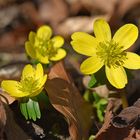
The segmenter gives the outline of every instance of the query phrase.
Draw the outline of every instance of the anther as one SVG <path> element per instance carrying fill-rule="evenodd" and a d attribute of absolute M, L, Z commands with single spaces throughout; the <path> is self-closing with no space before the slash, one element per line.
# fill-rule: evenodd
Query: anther
<path fill-rule="evenodd" d="M 121 46 L 117 43 L 112 40 L 110 42 L 106 41 L 108 42 L 100 42 L 96 49 L 97 49 L 96 55 L 102 60 L 100 61 L 103 61 L 105 65 L 107 65 L 109 67 L 113 66 L 114 67 L 122 66 L 124 62 L 124 60 L 128 59 L 126 57 L 126 52 L 125 52 L 122 50 L 123 46 Z"/>

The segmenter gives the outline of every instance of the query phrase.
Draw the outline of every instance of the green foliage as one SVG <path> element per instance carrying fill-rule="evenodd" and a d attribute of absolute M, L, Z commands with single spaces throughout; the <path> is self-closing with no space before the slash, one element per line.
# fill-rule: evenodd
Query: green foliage
<path fill-rule="evenodd" d="M 104 71 L 105 67 L 102 68 L 97 72 L 96 73 L 91 75 L 91 78 L 88 84 L 89 89 L 90 88 L 97 87 L 98 86 L 107 84 L 108 81 L 104 72 L 105 70 Z"/>
<path fill-rule="evenodd" d="M 47 96 L 45 91 L 43 91 L 38 95 L 37 96 L 38 101 L 43 102 L 44 103 L 46 107 L 50 104 L 49 97 Z"/>
<path fill-rule="evenodd" d="M 88 84 L 88 87 L 91 88 L 95 85 L 97 81 L 93 73 L 91 76 L 91 78 Z"/>
<path fill-rule="evenodd" d="M 93 103 L 94 99 L 94 98 L 90 90 L 86 90 L 83 96 L 86 101 L 92 103 Z"/>
<path fill-rule="evenodd" d="M 105 67 L 102 67 L 96 74 L 95 72 L 95 77 L 97 81 L 97 85 L 95 86 L 104 85 L 108 82 L 107 81 L 106 75 L 104 71 L 105 71 Z"/>
<path fill-rule="evenodd" d="M 101 98 L 98 94 L 94 92 L 93 95 L 95 101 L 93 102 L 93 106 L 96 108 L 97 112 L 97 116 L 100 122 L 103 122 L 104 118 L 104 114 L 106 106 L 108 102 L 107 99 L 103 98 Z"/>
<path fill-rule="evenodd" d="M 95 136 L 93 135 L 91 135 L 88 140 L 94 140 L 95 138 Z"/>
<path fill-rule="evenodd" d="M 104 114 L 106 106 L 108 102 L 109 101 L 105 98 L 99 96 L 96 92 L 92 92 L 88 90 L 87 90 L 84 95 L 84 97 L 83 95 L 84 99 L 92 104 L 93 104 L 93 106 L 96 110 L 97 116 L 100 122 L 103 122 L 104 118 Z"/>

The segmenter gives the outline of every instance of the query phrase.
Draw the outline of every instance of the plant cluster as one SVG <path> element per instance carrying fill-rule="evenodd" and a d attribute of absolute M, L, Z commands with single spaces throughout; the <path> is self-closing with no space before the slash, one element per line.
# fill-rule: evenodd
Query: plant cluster
<path fill-rule="evenodd" d="M 90 89 L 96 86 L 103 85 L 112 85 L 117 90 L 124 89 L 128 82 L 128 75 L 126 72 L 127 69 L 140 69 L 140 56 L 132 52 L 127 51 L 128 48 L 133 45 L 138 37 L 138 28 L 133 24 L 126 24 L 118 29 L 116 33 L 112 36 L 110 27 L 108 23 L 103 19 L 98 19 L 93 23 L 94 36 L 84 32 L 76 32 L 72 34 L 71 39 L 72 37 L 71 45 L 74 50 L 79 53 L 88 57 L 87 59 L 83 61 L 80 67 L 81 72 L 86 75 L 90 75 L 90 79 L 87 90 L 88 94 L 84 95 L 85 99 L 90 102 L 97 111 L 97 116 L 100 121 L 103 122 L 105 108 L 108 102 L 108 98 L 102 98 L 95 92 L 90 93 Z M 47 25 L 43 25 L 35 32 L 31 31 L 29 34 L 28 41 L 25 42 L 25 49 L 31 63 L 25 66 L 22 72 L 20 81 L 10 80 L 3 80 L 1 84 L 2 89 L 4 90 L 11 96 L 18 100 L 19 102 L 21 112 L 26 119 L 32 119 L 36 122 L 36 119 L 41 117 L 39 102 L 40 96 L 43 96 L 43 98 L 47 98 L 47 96 L 44 92 L 48 74 L 45 74 L 46 69 L 50 66 L 50 67 L 56 62 L 66 57 L 66 51 L 62 47 L 64 43 L 64 39 L 60 36 L 56 36 L 52 37 L 53 33 L 51 27 Z"/>

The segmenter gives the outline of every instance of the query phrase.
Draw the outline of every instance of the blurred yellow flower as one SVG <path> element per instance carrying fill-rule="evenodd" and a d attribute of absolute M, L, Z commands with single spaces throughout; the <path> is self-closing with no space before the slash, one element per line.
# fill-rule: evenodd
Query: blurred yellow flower
<path fill-rule="evenodd" d="M 34 32 L 30 32 L 29 37 L 29 41 L 26 41 L 25 46 L 26 51 L 28 55 L 32 58 L 36 59 L 42 63 L 47 64 L 50 62 L 48 61 L 57 61 L 65 57 L 66 56 L 66 52 L 65 50 L 61 48 L 64 43 L 64 39 L 60 36 L 56 36 L 52 38 L 51 39 L 52 34 L 52 30 L 49 26 L 45 25 L 43 26 L 41 26 L 37 31 L 37 33 Z"/>
<path fill-rule="evenodd" d="M 117 31 L 113 37 L 112 39 L 111 35 L 111 31 L 110 28 L 108 24 L 105 20 L 101 19 L 99 19 L 94 22 L 94 26 L 93 26 L 95 37 L 83 32 L 76 32 L 72 34 L 72 39 L 71 46 L 72 44 L 74 50 L 81 54 L 88 56 L 90 56 L 82 63 L 80 68 L 82 73 L 87 74 L 91 74 L 95 73 L 105 65 L 105 69 L 106 75 L 109 81 L 114 87 L 119 88 L 119 89 L 124 88 L 127 83 L 127 76 L 125 71 L 123 67 L 130 69 L 139 69 L 140 67 L 140 56 L 134 53 L 124 51 L 127 49 L 135 42 L 138 36 L 138 29 L 135 25 L 131 24 L 127 24 L 123 26 Z"/>
<path fill-rule="evenodd" d="M 37 64 L 36 69 L 32 67 L 33 66 L 29 64 L 25 66 L 22 72 L 22 76 L 20 82 L 19 81 L 11 80 L 3 80 L 1 84 L 1 87 L 10 95 L 16 98 L 27 97 L 32 97 L 38 95 L 42 90 L 45 83 L 47 79 L 47 75 L 44 75 L 43 68 L 41 64 Z"/>

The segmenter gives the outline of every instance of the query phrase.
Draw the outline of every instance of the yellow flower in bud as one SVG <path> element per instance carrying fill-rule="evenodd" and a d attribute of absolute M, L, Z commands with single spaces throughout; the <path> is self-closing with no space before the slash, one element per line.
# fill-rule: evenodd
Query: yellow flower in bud
<path fill-rule="evenodd" d="M 10 95 L 16 98 L 27 97 L 32 97 L 38 95 L 42 90 L 45 83 L 47 79 L 47 75 L 44 75 L 43 68 L 41 64 L 37 64 L 36 69 L 32 67 L 33 66 L 29 64 L 25 66 L 22 72 L 22 76 L 20 82 L 19 81 L 11 80 L 3 80 L 1 84 L 1 87 Z"/>
<path fill-rule="evenodd" d="M 60 47 L 62 47 L 64 43 L 64 39 L 60 36 L 56 36 L 52 38 L 51 39 L 52 34 L 52 30 L 49 26 L 45 25 L 43 26 L 41 26 L 37 31 L 37 33 L 33 32 L 30 32 L 29 37 L 29 41 L 26 41 L 25 46 L 26 51 L 28 55 L 32 58 L 36 59 L 42 63 L 47 64 L 51 61 L 57 61 L 64 58 L 66 56 L 66 52 L 65 50 Z"/>

